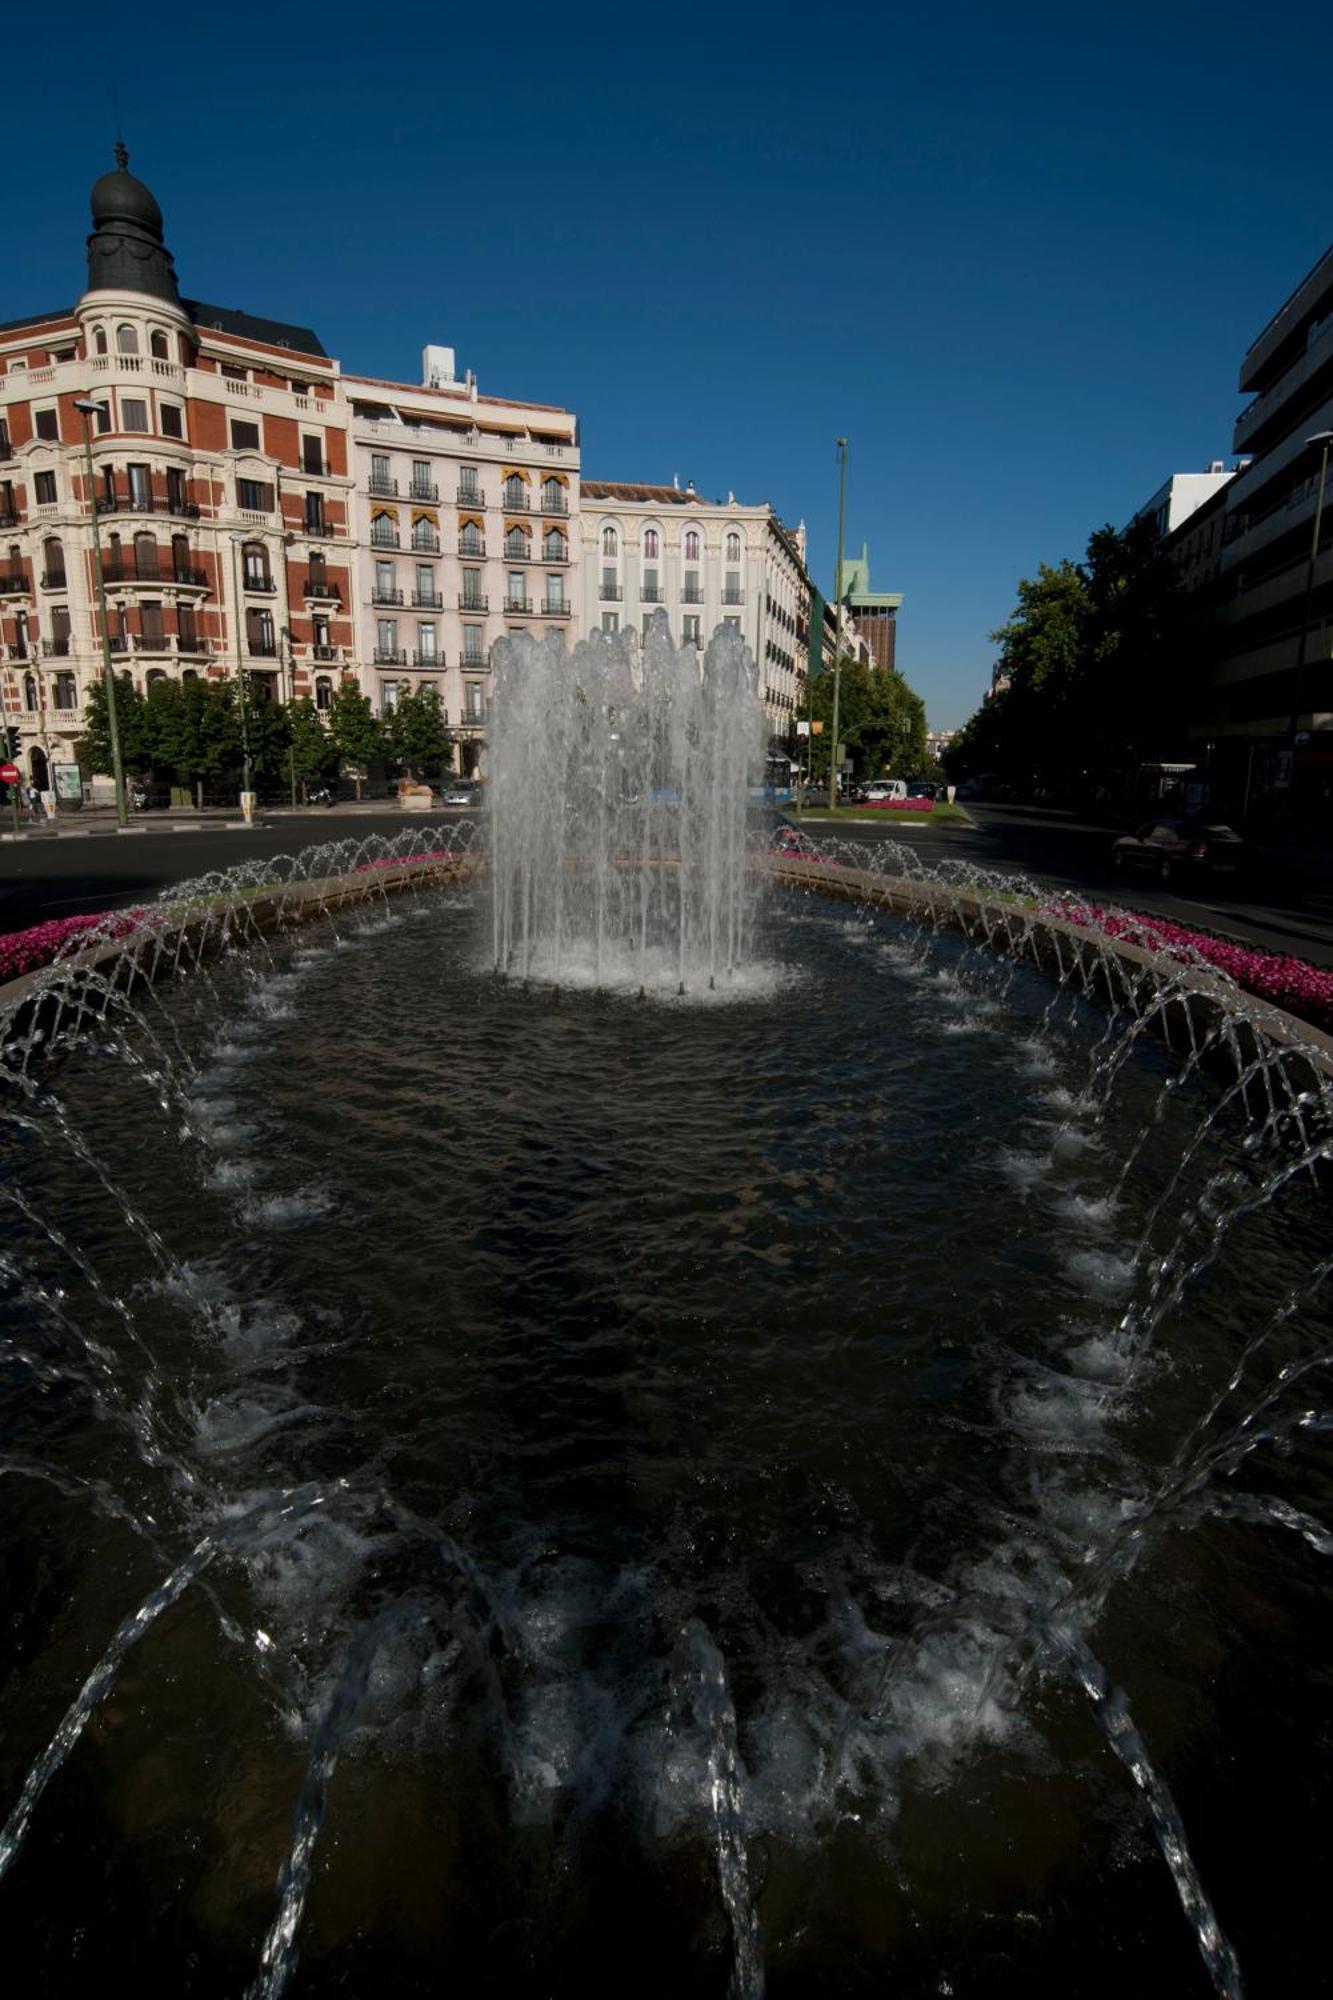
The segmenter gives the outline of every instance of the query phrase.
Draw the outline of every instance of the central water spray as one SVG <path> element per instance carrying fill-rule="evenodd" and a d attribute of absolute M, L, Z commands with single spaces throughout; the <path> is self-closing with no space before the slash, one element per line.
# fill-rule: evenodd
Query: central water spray
<path fill-rule="evenodd" d="M 746 852 L 747 795 L 762 774 L 766 724 L 757 695 L 754 659 L 738 633 L 720 629 L 702 655 L 692 647 L 675 648 L 660 612 L 641 645 L 633 632 L 593 636 L 566 653 L 556 634 L 539 643 L 523 635 L 498 644 L 491 735 L 494 959 L 497 972 L 559 984 L 685 992 L 722 987 L 745 963 L 751 927 Z"/>

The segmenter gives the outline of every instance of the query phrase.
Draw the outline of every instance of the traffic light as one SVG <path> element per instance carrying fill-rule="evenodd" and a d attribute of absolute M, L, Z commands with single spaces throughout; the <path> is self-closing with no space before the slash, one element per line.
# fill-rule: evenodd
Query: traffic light
<path fill-rule="evenodd" d="M 7 725 L 4 730 L 5 738 L 5 757 L 7 761 L 12 761 L 17 759 L 19 752 L 19 728 L 14 725 Z"/>

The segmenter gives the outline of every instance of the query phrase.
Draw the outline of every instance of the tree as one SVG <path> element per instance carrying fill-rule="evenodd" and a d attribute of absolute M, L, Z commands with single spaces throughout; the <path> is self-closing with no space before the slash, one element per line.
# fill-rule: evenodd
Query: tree
<path fill-rule="evenodd" d="M 444 720 L 435 688 L 423 687 L 414 692 L 401 691 L 384 728 L 386 746 L 390 755 L 414 776 L 436 778 L 452 761 L 452 741 Z"/>
<path fill-rule="evenodd" d="M 337 772 L 338 748 L 311 698 L 307 695 L 300 698 L 289 711 L 292 758 L 297 777 L 303 782 L 327 780 Z"/>
<path fill-rule="evenodd" d="M 330 713 L 330 732 L 341 762 L 350 767 L 354 777 L 359 798 L 366 767 L 384 754 L 384 734 L 380 720 L 373 715 L 369 698 L 362 694 L 353 679 L 345 678 L 333 695 Z"/>
<path fill-rule="evenodd" d="M 252 682 L 246 696 L 245 734 L 248 738 L 252 776 L 272 779 L 287 775 L 290 740 L 290 720 L 288 708 L 278 701 L 255 697 Z"/>
<path fill-rule="evenodd" d="M 146 774 L 152 763 L 151 747 L 145 725 L 145 702 L 127 670 L 115 675 L 117 723 L 123 769 L 127 772 Z M 85 731 L 77 746 L 78 762 L 93 774 L 110 775 L 113 769 L 105 676 L 98 674 L 90 685 L 85 706 Z"/>
<path fill-rule="evenodd" d="M 877 668 L 851 658 L 843 661 L 839 694 L 839 735 L 860 776 L 875 776 L 885 772 L 905 776 L 917 776 L 927 763 L 925 705 L 896 670 Z M 824 722 L 824 732 L 813 739 L 815 763 L 827 769 L 832 750 L 833 674 L 825 671 L 810 683 L 810 708 L 815 720 Z"/>
<path fill-rule="evenodd" d="M 202 806 L 205 783 L 235 783 L 242 769 L 242 743 L 235 687 L 232 681 L 198 680 L 156 683 L 149 695 L 150 729 L 154 765 L 195 789 L 197 803 Z"/>

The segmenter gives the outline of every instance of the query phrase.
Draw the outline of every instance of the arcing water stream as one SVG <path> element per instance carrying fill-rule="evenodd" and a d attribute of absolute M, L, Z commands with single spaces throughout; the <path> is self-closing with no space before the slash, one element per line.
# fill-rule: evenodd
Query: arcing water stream
<path fill-rule="evenodd" d="M 1313 1992 L 1321 1982 L 1327 1572 L 1333 1504 L 1326 1449 L 1329 1085 L 1299 1051 L 1251 1031 L 1263 1011 L 1241 998 L 1174 1054 L 1149 1032 L 1189 969 L 1144 967 L 1114 1016 L 1095 1003 L 1097 942 L 1053 984 L 1020 951 L 1041 920 L 1009 883 L 991 908 L 1016 956 L 949 934 L 957 875 L 938 877 L 919 917 L 774 889 L 744 921 L 750 978 L 729 982 L 708 921 L 690 916 L 688 963 L 715 977 L 714 1005 L 664 998 L 583 997 L 495 979 L 492 917 L 481 886 L 461 881 L 256 938 L 253 878 L 196 884 L 190 904 L 240 949 L 215 957 L 164 919 L 152 939 L 183 976 L 127 993 L 109 968 L 54 968 L 6 1044 L 3 1631 L 0 1871 L 11 1966 L 34 1992 L 86 1992 L 110 1961 L 146 1991 L 265 1996 L 468 1987 L 511 1994 L 1068 1994 Z M 604 967 L 635 938 L 632 870 L 576 864 L 601 904 Z M 557 893 L 520 842 L 514 860 L 505 955 L 523 952 L 521 902 Z M 393 857 L 368 845 L 292 863 L 288 894 Z M 444 855 L 473 839 L 432 828 L 397 849 Z M 902 854 L 840 851 L 893 888 Z M 682 906 L 667 884 L 649 927 Z M 663 829 L 649 866 L 674 873 Z"/>

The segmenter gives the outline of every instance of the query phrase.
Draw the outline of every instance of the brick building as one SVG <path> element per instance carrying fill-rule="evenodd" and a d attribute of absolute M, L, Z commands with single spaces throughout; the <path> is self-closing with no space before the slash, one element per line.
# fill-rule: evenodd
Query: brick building
<path fill-rule="evenodd" d="M 157 201 L 132 174 L 121 146 L 116 167 L 93 186 L 87 288 L 74 306 L 0 325 L 0 692 L 5 724 L 17 728 L 23 773 L 45 790 L 59 765 L 72 765 L 88 686 L 102 668 L 102 627 L 95 582 L 84 416 L 75 404 L 93 401 L 89 424 L 112 657 L 145 687 L 160 678 L 250 674 L 252 696 L 328 694 L 334 675 L 357 666 L 352 610 L 352 521 L 346 409 L 335 364 L 311 331 L 181 297 Z"/>

